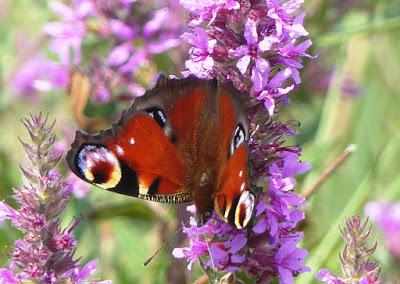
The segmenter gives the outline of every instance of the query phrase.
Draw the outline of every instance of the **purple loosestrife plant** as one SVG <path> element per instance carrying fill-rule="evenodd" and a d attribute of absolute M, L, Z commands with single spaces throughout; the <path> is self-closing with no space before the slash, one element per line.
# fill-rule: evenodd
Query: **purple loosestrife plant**
<path fill-rule="evenodd" d="M 187 69 L 183 73 L 184 77 L 193 74 L 201 78 L 215 77 L 222 81 L 230 81 L 242 92 L 248 94 L 253 106 L 248 110 L 253 131 L 249 141 L 252 178 L 265 188 L 260 194 L 253 223 L 246 231 L 237 229 L 224 222 L 215 214 L 201 227 L 193 218 L 184 230 L 189 239 L 189 247 L 174 249 L 173 256 L 180 258 L 185 258 L 189 261 L 188 269 L 198 260 L 211 279 L 218 277 L 214 272 L 219 271 L 244 271 L 259 283 L 268 283 L 278 276 L 281 283 L 294 283 L 294 276 L 309 270 L 303 263 L 308 252 L 297 247 L 303 236 L 296 228 L 297 223 L 305 218 L 301 208 L 304 204 L 304 199 L 293 193 L 296 182 L 294 176 L 309 170 L 308 164 L 299 161 L 300 148 L 283 146 L 284 136 L 297 134 L 291 129 L 295 122 L 273 121 L 270 116 L 274 114 L 276 105 L 289 102 L 287 94 L 301 83 L 298 70 L 302 67 L 301 61 L 302 57 L 311 57 L 305 52 L 311 44 L 310 39 L 298 43 L 299 38 L 308 34 L 302 25 L 304 15 L 298 11 L 303 1 L 239 1 L 221 0 L 199 1 L 181 0 L 182 5 L 190 13 L 189 32 L 183 33 L 182 38 L 192 46 L 189 51 L 190 56 L 185 65 Z"/>
<path fill-rule="evenodd" d="M 340 258 L 342 268 L 343 276 L 342 278 L 334 276 L 328 269 L 321 269 L 317 274 L 317 279 L 324 283 L 333 284 L 350 284 L 354 283 L 367 284 L 379 284 L 379 263 L 376 261 L 371 261 L 370 258 L 375 251 L 377 246 L 377 243 L 369 249 L 367 242 L 370 236 L 371 231 L 371 227 L 368 227 L 368 218 L 363 223 L 360 216 L 356 216 L 346 220 L 346 227 L 340 230 L 343 238 L 345 241 L 345 247 L 339 256 Z"/>
<path fill-rule="evenodd" d="M 77 219 L 68 227 L 62 228 L 60 224 L 62 215 L 71 198 L 71 186 L 62 180 L 55 168 L 61 156 L 52 154 L 55 141 L 55 136 L 53 131 L 54 123 L 48 124 L 48 118 L 40 114 L 22 120 L 29 133 L 31 141 L 28 143 L 20 140 L 31 165 L 20 168 L 24 179 L 20 188 L 15 188 L 13 198 L 18 205 L 17 210 L 10 206 L 4 201 L 0 201 L 0 223 L 7 219 L 11 221 L 12 225 L 23 233 L 23 238 L 15 241 L 10 255 L 11 259 L 9 268 L 0 268 L 0 282 L 9 284 L 30 281 L 41 283 L 55 283 L 66 282 L 73 283 L 85 280 L 96 271 L 97 261 L 90 261 L 81 268 L 79 261 L 74 258 L 77 242 L 71 233 L 78 224 Z M 111 283 L 109 280 L 100 283 Z"/>

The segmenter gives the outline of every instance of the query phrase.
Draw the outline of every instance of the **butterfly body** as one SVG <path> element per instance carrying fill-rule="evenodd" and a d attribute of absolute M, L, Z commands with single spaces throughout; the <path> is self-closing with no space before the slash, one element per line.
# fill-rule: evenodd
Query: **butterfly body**
<path fill-rule="evenodd" d="M 193 201 L 199 216 L 206 216 L 215 208 L 222 218 L 227 222 L 243 228 L 248 224 L 254 211 L 255 197 L 250 191 L 247 142 L 249 125 L 241 96 L 233 89 L 220 84 L 215 80 L 203 80 L 192 77 L 184 79 L 167 79 L 161 76 L 156 86 L 142 97 L 137 98 L 129 110 L 122 114 L 120 121 L 111 128 L 94 135 L 78 132 L 67 157 L 67 161 L 73 172 L 86 181 L 108 190 L 144 199 L 162 202 L 184 202 Z"/>

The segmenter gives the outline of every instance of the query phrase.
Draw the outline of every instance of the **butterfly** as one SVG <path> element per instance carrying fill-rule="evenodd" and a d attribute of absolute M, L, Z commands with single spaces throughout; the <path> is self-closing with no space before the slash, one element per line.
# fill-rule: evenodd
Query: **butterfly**
<path fill-rule="evenodd" d="M 224 221 L 235 226 L 239 229 L 244 229 L 251 221 L 255 211 L 256 195 L 251 191 L 248 142 L 249 138 L 249 125 L 243 97 L 233 86 L 223 84 L 216 79 L 206 80 L 191 76 L 181 79 L 169 79 L 161 75 L 153 89 L 147 91 L 143 96 L 136 98 L 131 107 L 122 113 L 120 120 L 111 127 L 96 134 L 84 134 L 78 130 L 67 156 L 67 162 L 71 170 L 84 181 L 106 190 L 147 200 L 169 203 L 194 202 L 197 213 L 201 220 L 207 220 L 214 208 Z"/>

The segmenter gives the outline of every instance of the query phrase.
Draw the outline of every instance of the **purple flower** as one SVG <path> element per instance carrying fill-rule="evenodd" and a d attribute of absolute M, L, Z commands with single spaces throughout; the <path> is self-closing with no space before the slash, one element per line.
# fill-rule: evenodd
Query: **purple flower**
<path fill-rule="evenodd" d="M 185 33 L 180 37 L 193 46 L 189 51 L 191 58 L 185 62 L 185 67 L 189 70 L 183 75 L 196 74 L 200 78 L 209 78 L 213 69 L 214 61 L 211 55 L 213 51 L 215 45 L 217 41 L 215 39 L 211 40 L 208 39 L 208 36 L 205 30 L 199 27 L 195 27 L 195 34 Z"/>
<path fill-rule="evenodd" d="M 9 268 L 0 268 L 0 282 L 6 284 L 14 284 L 21 283 L 21 278 L 15 275 L 14 271 L 15 269 L 15 264 L 11 262 Z"/>
<path fill-rule="evenodd" d="M 279 274 L 282 283 L 292 283 L 294 275 L 308 271 L 308 267 L 304 266 L 303 262 L 307 254 L 305 250 L 297 248 L 297 245 L 303 237 L 302 233 L 296 232 L 295 228 L 297 223 L 304 219 L 304 213 L 296 208 L 303 205 L 304 199 L 297 196 L 291 191 L 295 185 L 295 181 L 293 175 L 304 172 L 310 167 L 306 164 L 298 161 L 298 154 L 290 152 L 283 151 L 278 154 L 280 158 L 269 166 L 269 175 L 267 179 L 269 186 L 269 190 L 261 193 L 259 203 L 257 204 L 256 219 L 249 245 L 256 253 L 249 255 L 248 265 L 247 269 L 259 279 L 266 281 Z M 257 266 L 265 267 L 265 270 L 257 269 Z"/>
<path fill-rule="evenodd" d="M 301 239 L 303 235 L 300 234 L 294 238 L 289 238 L 283 242 L 281 247 L 278 250 L 274 256 L 274 262 L 276 266 L 280 276 L 280 283 L 294 283 L 294 275 L 296 275 L 305 272 L 310 271 L 310 268 L 304 266 L 303 262 L 307 255 L 307 250 L 297 248 L 297 244 Z"/>
<path fill-rule="evenodd" d="M 6 203 L 4 201 L 0 201 L 0 225 L 2 224 L 4 220 L 12 220 L 16 219 L 17 215 L 17 211 L 10 206 Z"/>
<path fill-rule="evenodd" d="M 35 95 L 38 91 L 42 92 L 46 92 L 54 89 L 67 87 L 69 80 L 69 73 L 68 68 L 56 62 L 46 59 L 42 55 L 37 55 L 29 60 L 17 71 L 12 80 L 11 87 L 14 94 L 19 97 L 24 96 L 26 97 Z"/>
<path fill-rule="evenodd" d="M 333 275 L 332 275 L 330 271 L 326 269 L 322 269 L 317 273 L 316 278 L 321 281 L 328 284 L 345 284 L 345 283 L 342 279 L 338 278 Z"/>
<path fill-rule="evenodd" d="M 81 60 L 81 47 L 82 41 L 87 31 L 86 22 L 86 18 L 94 12 L 94 5 L 92 1 L 88 0 L 77 0 L 73 2 L 73 8 L 69 7 L 61 2 L 50 2 L 49 5 L 52 10 L 64 21 L 62 22 L 52 22 L 45 25 L 43 29 L 45 33 L 49 34 L 53 39 L 50 44 L 50 49 L 58 55 L 61 63 L 64 65 L 79 64 Z M 70 58 L 70 50 L 73 50 L 73 59 Z"/>
<path fill-rule="evenodd" d="M 374 223 L 381 229 L 385 238 L 385 243 L 389 251 L 395 258 L 400 259 L 400 203 L 391 203 L 383 201 L 379 202 L 369 202 L 365 207 L 365 214 L 369 216 Z"/>
<path fill-rule="evenodd" d="M 129 74 L 136 71 L 148 62 L 149 62 L 148 57 L 148 55 L 144 49 L 138 49 L 133 52 L 130 56 L 129 60 L 124 64 L 120 66 L 119 71 L 120 73 L 125 74 Z"/>
<path fill-rule="evenodd" d="M 135 34 L 135 30 L 130 26 L 124 23 L 123 21 L 115 19 L 110 19 L 109 23 L 109 27 L 112 33 L 114 33 L 115 36 L 121 40 L 128 41 L 133 39 Z"/>
<path fill-rule="evenodd" d="M 304 13 L 297 13 L 303 1 L 299 0 L 284 1 L 269 0 L 265 1 L 208 1 L 196 3 L 192 1 L 182 1 L 182 5 L 192 14 L 191 27 L 190 31 L 184 34 L 183 38 L 194 47 L 189 50 L 190 58 L 185 62 L 187 70 L 182 73 L 186 76 L 191 73 L 201 78 L 215 76 L 224 81 L 232 81 L 237 88 L 252 95 L 261 101 L 271 116 L 274 112 L 276 104 L 287 102 L 286 95 L 301 83 L 298 70 L 303 67 L 301 62 L 303 57 L 312 57 L 306 53 L 311 44 L 309 39 L 298 44 L 299 37 L 308 35 L 302 24 Z"/>
<path fill-rule="evenodd" d="M 286 70 L 280 72 L 268 83 L 263 87 L 267 90 L 264 90 L 257 96 L 257 100 L 263 101 L 264 106 L 267 110 L 270 116 L 274 114 L 276 104 L 275 103 L 275 98 L 285 95 L 291 91 L 294 87 L 294 85 L 284 88 L 274 88 L 274 86 L 278 85 L 275 83 L 281 83 L 289 77 L 288 74 L 290 74 L 290 70 L 286 68 Z M 275 91 L 268 91 L 268 89 L 271 89 Z"/>
<path fill-rule="evenodd" d="M 171 27 L 172 29 L 179 30 L 181 23 L 177 19 L 175 14 L 170 12 L 172 7 L 164 7 L 154 11 L 152 18 L 144 25 L 143 30 L 143 36 L 150 38 L 153 36 L 157 35 L 157 33 L 165 27 Z M 152 54 L 159 54 L 164 52 L 170 49 L 178 46 L 182 43 L 180 39 L 170 36 L 171 32 L 167 32 L 169 33 L 162 34 L 159 39 L 155 40 L 147 45 L 148 51 Z M 175 8 L 179 10 L 179 7 L 175 7 Z"/>
<path fill-rule="evenodd" d="M 128 59 L 133 49 L 132 45 L 127 43 L 123 43 L 123 44 L 116 46 L 110 53 L 107 60 L 107 64 L 110 66 L 119 66 L 126 62 Z"/>
<path fill-rule="evenodd" d="M 304 28 L 302 24 L 304 16 L 304 13 L 300 14 L 294 18 L 292 15 L 300 8 L 303 3 L 303 0 L 294 0 L 284 1 L 281 6 L 282 0 L 266 0 L 268 11 L 267 16 L 274 20 L 275 24 L 276 32 L 277 36 L 282 36 L 286 30 L 290 35 L 295 38 L 302 36 L 308 35 L 308 32 Z"/>
<path fill-rule="evenodd" d="M 77 177 L 76 175 L 71 172 L 67 175 L 66 182 L 72 187 L 72 191 L 75 197 L 81 199 L 87 196 L 90 191 L 90 185 L 87 183 L 78 178 Z"/>
<path fill-rule="evenodd" d="M 177 0 L 123 1 L 70 0 L 70 4 L 52 3 L 50 8 L 62 19 L 58 22 L 48 23 L 43 30 L 52 37 L 50 49 L 59 55 L 61 63 L 67 66 L 81 63 L 81 48 L 85 48 L 90 43 L 98 43 L 105 40 L 109 42 L 110 49 L 104 55 L 104 49 L 98 51 L 99 56 L 91 55 L 89 67 L 85 72 L 93 86 L 91 93 L 94 100 L 99 103 L 105 103 L 114 97 L 128 99 L 126 95 L 138 96 L 144 94 L 144 87 L 152 84 L 159 71 L 154 59 L 157 54 L 163 53 L 179 45 L 183 42 L 179 37 L 183 29 L 183 11 Z M 89 35 L 91 40 L 87 41 Z"/>
<path fill-rule="evenodd" d="M 204 235 L 213 232 L 213 228 L 208 225 L 201 227 L 197 227 L 197 223 L 195 221 L 192 217 L 189 223 L 190 227 L 183 227 L 183 233 L 188 234 L 190 242 L 189 247 L 181 248 L 175 248 L 172 253 L 174 257 L 179 258 L 185 258 L 189 261 L 188 268 L 190 271 L 193 264 L 202 256 L 207 254 L 208 250 L 206 239 L 205 240 Z M 188 211 L 190 210 L 188 207 Z"/>
<path fill-rule="evenodd" d="M 261 56 L 263 52 L 269 50 L 273 41 L 278 42 L 278 39 L 266 38 L 259 42 L 259 38 L 257 30 L 257 23 L 250 18 L 246 21 L 244 34 L 247 44 L 240 46 L 235 49 L 229 49 L 229 56 L 240 59 L 236 62 L 236 66 L 243 75 L 247 72 L 248 67 L 251 61 L 253 61 L 252 64 L 251 79 L 253 83 L 253 88 L 256 92 L 263 90 L 263 78 L 264 80 L 268 79 L 268 75 L 270 68 L 269 62 Z"/>
<path fill-rule="evenodd" d="M 52 147 L 55 141 L 55 137 L 53 131 L 54 123 L 49 125 L 47 118 L 40 114 L 23 120 L 31 139 L 30 143 L 21 141 L 27 156 L 31 162 L 31 166 L 21 168 L 24 176 L 23 184 L 19 188 L 15 189 L 13 198 L 18 205 L 18 209 L 14 209 L 4 202 L 0 202 L 0 222 L 8 218 L 13 225 L 23 233 L 23 238 L 15 241 L 11 255 L 10 269 L 0 268 L 0 283 L 19 283 L 29 281 L 44 283 L 54 283 L 86 280 L 95 270 L 94 262 L 89 268 L 85 267 L 81 270 L 79 266 L 79 260 L 74 260 L 74 255 L 76 248 L 76 240 L 71 234 L 79 221 L 76 221 L 65 229 L 60 229 L 61 217 L 71 198 L 71 187 L 63 181 L 56 171 L 55 167 L 61 156 L 55 156 Z"/>
<path fill-rule="evenodd" d="M 180 0 L 181 3 L 184 8 L 198 17 L 192 20 L 189 24 L 193 25 L 197 25 L 203 23 L 204 21 L 208 21 L 208 24 L 212 24 L 216 17 L 218 12 L 225 10 L 236 10 L 240 8 L 240 5 L 238 1 L 230 0 L 208 0 L 204 1 L 186 0 Z"/>
<path fill-rule="evenodd" d="M 74 268 L 73 273 L 73 277 L 74 281 L 83 281 L 87 279 L 95 272 L 97 268 L 98 262 L 97 260 L 92 260 L 87 263 L 80 269 L 79 267 Z M 101 282 L 96 282 L 99 283 L 113 283 L 110 281 L 103 281 Z"/>
<path fill-rule="evenodd" d="M 356 83 L 351 74 L 352 73 L 348 73 L 344 79 L 342 83 L 341 90 L 341 95 L 346 98 L 356 97 L 360 96 L 361 92 L 361 90 L 360 86 Z"/>
<path fill-rule="evenodd" d="M 137 0 L 119 0 L 120 4 L 123 5 L 128 11 L 131 7 L 132 3 L 139 1 Z"/>

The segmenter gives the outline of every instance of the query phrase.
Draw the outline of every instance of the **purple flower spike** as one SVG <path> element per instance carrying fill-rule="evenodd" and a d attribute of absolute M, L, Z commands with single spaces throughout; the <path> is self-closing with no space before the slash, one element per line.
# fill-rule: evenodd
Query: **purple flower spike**
<path fill-rule="evenodd" d="M 265 180 L 269 187 L 258 194 L 259 198 L 253 222 L 246 230 L 242 231 L 225 223 L 214 213 L 204 226 L 211 226 L 213 233 L 192 235 L 187 233 L 190 244 L 200 241 L 207 244 L 208 251 L 194 251 L 193 245 L 179 250 L 186 250 L 186 255 L 182 253 L 178 256 L 185 257 L 192 264 L 194 260 L 192 254 L 201 259 L 202 267 L 232 272 L 243 271 L 254 278 L 257 283 L 268 283 L 278 276 L 281 283 L 294 283 L 294 276 L 310 270 L 303 263 L 308 252 L 297 247 L 303 235 L 296 230 L 296 224 L 304 219 L 304 214 L 301 210 L 305 199 L 293 193 L 296 183 L 294 176 L 310 170 L 309 165 L 299 161 L 300 150 L 295 147 L 282 147 L 283 135 L 297 135 L 291 128 L 295 123 L 289 122 L 272 121 L 271 117 L 279 106 L 289 103 L 288 94 L 301 82 L 298 70 L 302 68 L 302 57 L 310 57 L 306 52 L 312 41 L 298 39 L 308 34 L 302 24 L 305 15 L 299 11 L 302 0 L 281 1 L 277 0 L 243 1 L 212 0 L 206 1 L 180 0 L 183 6 L 190 14 L 189 31 L 180 36 L 190 44 L 189 57 L 185 64 L 186 70 L 181 73 L 185 76 L 192 74 L 201 78 L 211 78 L 215 77 L 224 82 L 231 82 L 241 92 L 255 98 L 257 103 L 248 110 L 252 129 L 252 135 L 249 140 L 252 180 Z"/>
<path fill-rule="evenodd" d="M 20 230 L 23 234 L 23 238 L 15 241 L 11 255 L 10 269 L 4 268 L 0 269 L 0 283 L 20 283 L 24 282 L 53 283 L 85 281 L 95 270 L 97 262 L 90 262 L 80 270 L 79 260 L 74 260 L 74 255 L 77 243 L 71 233 L 79 221 L 76 221 L 65 229 L 61 229 L 61 216 L 71 198 L 71 187 L 63 181 L 56 171 L 55 167 L 61 156 L 55 156 L 52 147 L 55 142 L 55 136 L 53 132 L 54 122 L 49 124 L 47 118 L 40 114 L 22 120 L 29 133 L 31 143 L 21 141 L 27 156 L 32 165 L 21 169 L 25 178 L 21 187 L 14 190 L 13 198 L 18 205 L 18 209 L 14 209 L 8 205 L 4 201 L 0 202 L 0 223 L 6 219 L 10 220 L 13 226 Z"/>
<path fill-rule="evenodd" d="M 339 255 L 342 267 L 343 274 L 343 278 L 335 277 L 328 269 L 322 269 L 317 273 L 316 278 L 322 282 L 330 284 L 360 283 L 361 284 L 379 284 L 379 274 L 380 270 L 378 261 L 370 261 L 370 258 L 376 250 L 377 242 L 373 247 L 368 248 L 367 244 L 371 231 L 371 227 L 368 227 L 368 218 L 363 222 L 360 216 L 356 216 L 346 220 L 346 226 L 342 229 L 340 231 L 345 242 L 345 247 L 341 254 Z"/>
<path fill-rule="evenodd" d="M 232 81 L 237 88 L 256 97 L 264 106 L 270 115 L 274 114 L 277 104 L 287 102 L 287 96 L 301 81 L 298 70 L 303 67 L 301 62 L 303 57 L 312 57 L 306 53 L 311 44 L 311 40 L 305 40 L 299 43 L 301 37 L 309 35 L 303 26 L 304 13 L 298 13 L 303 0 L 282 1 L 278 0 L 256 1 L 203 1 L 181 0 L 182 5 L 191 13 L 190 31 L 184 34 L 184 39 L 193 46 L 190 50 L 190 58 L 185 62 L 187 70 L 183 72 L 184 75 L 193 74 L 201 78 L 217 77 L 223 81 Z M 194 40 L 195 38 L 202 39 L 202 44 Z M 206 62 L 206 67 L 197 62 Z"/>

